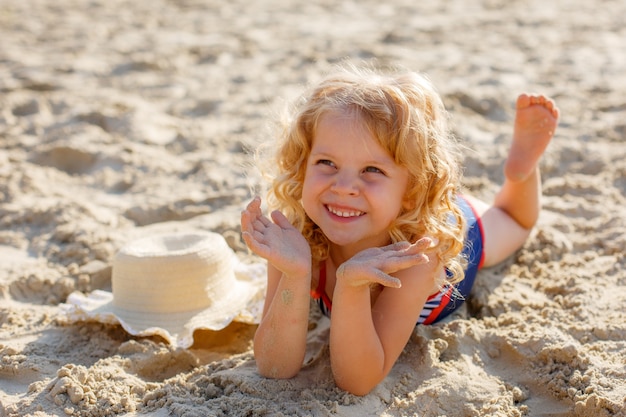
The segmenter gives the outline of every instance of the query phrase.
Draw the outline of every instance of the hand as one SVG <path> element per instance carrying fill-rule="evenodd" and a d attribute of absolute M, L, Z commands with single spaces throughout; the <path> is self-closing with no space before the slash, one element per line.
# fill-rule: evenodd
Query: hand
<path fill-rule="evenodd" d="M 294 227 L 280 211 L 271 212 L 272 221 L 262 214 L 260 197 L 256 197 L 246 208 L 241 215 L 242 236 L 247 245 L 253 252 L 266 260 L 287 276 L 301 276 L 310 273 L 311 265 L 311 253 L 309 244 L 299 231 Z"/>
<path fill-rule="evenodd" d="M 420 264 L 429 262 L 429 258 L 423 252 L 433 245 L 433 241 L 429 238 L 423 238 L 413 244 L 406 242 L 399 242 L 383 247 L 369 248 L 358 253 L 347 261 L 340 265 L 336 272 L 337 280 L 352 286 L 360 286 L 375 283 L 390 287 L 399 288 L 401 284 L 400 280 L 388 274 L 390 274 Z"/>

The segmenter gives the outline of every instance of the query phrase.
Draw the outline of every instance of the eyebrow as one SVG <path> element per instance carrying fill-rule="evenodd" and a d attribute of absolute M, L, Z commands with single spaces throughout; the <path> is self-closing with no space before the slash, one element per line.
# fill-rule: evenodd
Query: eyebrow
<path fill-rule="evenodd" d="M 375 166 L 384 168 L 387 170 L 391 168 L 399 168 L 399 167 L 392 158 L 387 156 L 385 160 L 369 159 L 365 161 L 360 162 L 365 166 Z M 332 154 L 323 150 L 315 152 L 313 148 L 309 154 L 309 157 L 314 156 L 312 157 L 333 160 L 336 158 Z"/>
<path fill-rule="evenodd" d="M 329 152 L 326 148 L 319 144 L 314 138 L 311 144 L 311 148 L 308 156 L 314 155 L 317 157 L 328 157 L 328 159 L 333 159 L 333 154 Z M 398 167 L 393 157 L 390 155 L 383 149 L 385 161 L 370 159 L 365 162 L 366 166 L 376 165 L 388 168 L 391 167 Z M 321 150 L 314 152 L 314 150 L 316 147 Z"/>

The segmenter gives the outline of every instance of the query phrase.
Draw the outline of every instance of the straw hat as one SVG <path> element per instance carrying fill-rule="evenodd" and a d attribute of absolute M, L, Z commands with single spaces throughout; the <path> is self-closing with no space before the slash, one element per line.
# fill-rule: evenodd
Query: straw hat
<path fill-rule="evenodd" d="M 160 335 L 172 344 L 186 348 L 193 344 L 193 330 L 198 329 L 221 330 L 234 320 L 257 324 L 262 304 L 265 269 L 261 264 L 246 265 L 240 262 L 221 235 L 209 232 L 195 232 L 146 237 L 127 244 L 114 257 L 112 272 L 112 293 L 98 290 L 86 296 L 79 292 L 70 293 L 65 308 L 70 321 L 93 320 L 109 323 L 120 323 L 127 332 L 134 335 Z"/>

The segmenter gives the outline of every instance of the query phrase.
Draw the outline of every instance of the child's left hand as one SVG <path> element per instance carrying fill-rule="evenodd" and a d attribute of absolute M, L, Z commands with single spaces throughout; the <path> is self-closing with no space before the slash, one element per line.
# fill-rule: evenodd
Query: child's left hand
<path fill-rule="evenodd" d="M 420 264 L 429 262 L 429 257 L 423 253 L 434 243 L 430 238 L 423 238 L 413 244 L 406 242 L 398 242 L 387 246 L 371 248 L 361 251 L 353 257 L 339 266 L 336 273 L 337 281 L 342 281 L 352 286 L 359 286 L 377 283 L 384 286 L 397 288 L 401 286 L 400 280 L 388 274 L 390 274 Z"/>

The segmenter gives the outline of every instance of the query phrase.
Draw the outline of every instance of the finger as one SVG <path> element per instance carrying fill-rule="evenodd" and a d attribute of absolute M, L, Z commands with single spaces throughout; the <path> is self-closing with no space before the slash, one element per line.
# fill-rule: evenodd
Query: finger
<path fill-rule="evenodd" d="M 256 239 L 254 238 L 253 234 L 246 231 L 242 233 L 242 237 L 250 250 L 257 255 L 265 259 L 267 259 L 270 253 L 270 249 L 268 246 L 261 243 Z"/>
<path fill-rule="evenodd" d="M 262 212 L 260 206 L 261 201 L 259 197 L 255 197 L 246 207 L 241 213 L 242 219 L 245 217 L 251 221 L 254 219 L 262 216 Z"/>
<path fill-rule="evenodd" d="M 241 219 L 241 223 L 242 229 L 251 233 L 255 231 L 261 231 L 265 229 L 267 224 L 270 220 L 264 220 L 262 216 L 257 213 L 253 213 L 247 210 L 242 212 Z"/>
<path fill-rule="evenodd" d="M 260 200 L 253 200 L 248 206 L 242 213 L 242 219 L 246 218 L 253 228 L 261 229 L 265 228 L 272 223 L 266 216 L 264 216 L 257 202 L 260 203 Z"/>
<path fill-rule="evenodd" d="M 355 265 L 347 268 L 348 265 L 345 263 L 340 265 L 336 272 L 337 280 L 342 280 L 346 279 L 350 286 L 360 286 L 369 285 L 373 283 L 377 283 L 387 287 L 400 288 L 401 286 L 401 281 L 397 278 L 390 275 L 377 268 L 367 268 L 363 269 L 356 265 L 356 271 L 353 269 Z M 346 276 L 346 269 L 350 270 L 350 277 Z"/>
<path fill-rule="evenodd" d="M 263 213 L 261 209 L 261 200 L 257 195 L 249 205 L 253 214 L 255 215 L 257 219 L 263 226 L 267 227 L 272 222 L 267 217 L 263 215 Z"/>
<path fill-rule="evenodd" d="M 391 258 L 386 259 L 381 263 L 380 268 L 385 273 L 394 273 L 418 265 L 428 263 L 430 260 L 428 256 L 422 253 L 413 254 L 402 256 L 398 256 Z"/>
<path fill-rule="evenodd" d="M 382 272 L 383 271 L 378 270 L 366 278 L 356 279 L 349 281 L 349 285 L 356 287 L 362 286 L 369 285 L 373 283 L 377 283 L 384 286 L 394 288 L 401 288 L 401 281 L 398 279 Z"/>
<path fill-rule="evenodd" d="M 430 237 L 424 237 L 415 242 L 405 249 L 406 252 L 415 253 L 420 253 L 428 250 L 437 246 L 438 244 L 438 239 Z"/>
<path fill-rule="evenodd" d="M 273 220 L 277 225 L 283 229 L 286 229 L 293 228 L 293 226 L 281 211 L 276 210 L 271 213 L 272 220 Z"/>
<path fill-rule="evenodd" d="M 241 212 L 241 220 L 240 220 L 242 231 L 250 231 L 253 229 L 252 222 L 252 215 L 248 209 L 247 209 Z"/>
<path fill-rule="evenodd" d="M 399 241 L 401 242 L 396 242 L 392 244 L 379 248 L 385 252 L 390 251 L 401 251 L 406 250 L 411 247 L 410 243 L 406 241 Z"/>
<path fill-rule="evenodd" d="M 402 257 L 414 254 L 421 253 L 427 250 L 430 246 L 432 242 L 429 238 L 423 238 L 412 244 L 406 241 L 394 243 L 394 244 L 381 248 L 383 250 L 380 253 L 382 257 L 386 257 L 390 258 L 397 257 Z"/>
<path fill-rule="evenodd" d="M 268 226 L 272 224 L 272 223 L 267 217 L 262 215 L 263 214 L 260 214 L 256 217 L 255 221 L 259 223 L 261 227 L 259 228 L 264 229 L 268 227 Z"/>
<path fill-rule="evenodd" d="M 380 253 L 393 256 L 394 256 L 396 252 L 399 256 L 403 256 L 405 253 L 409 253 L 413 254 L 422 252 L 436 245 L 436 239 L 425 237 L 412 244 L 405 241 L 397 242 L 393 244 L 380 248 L 382 251 Z"/>
<path fill-rule="evenodd" d="M 252 211 L 260 211 L 261 201 L 260 197 L 256 196 L 249 202 L 246 208 L 247 210 Z"/>
<path fill-rule="evenodd" d="M 376 270 L 374 277 L 376 282 L 386 287 L 397 288 L 401 288 L 401 281 L 397 278 L 394 277 L 379 270 Z"/>
<path fill-rule="evenodd" d="M 431 238 L 427 237 L 425 237 L 420 239 L 412 245 L 413 248 L 417 250 L 422 251 L 436 245 L 435 240 Z"/>

